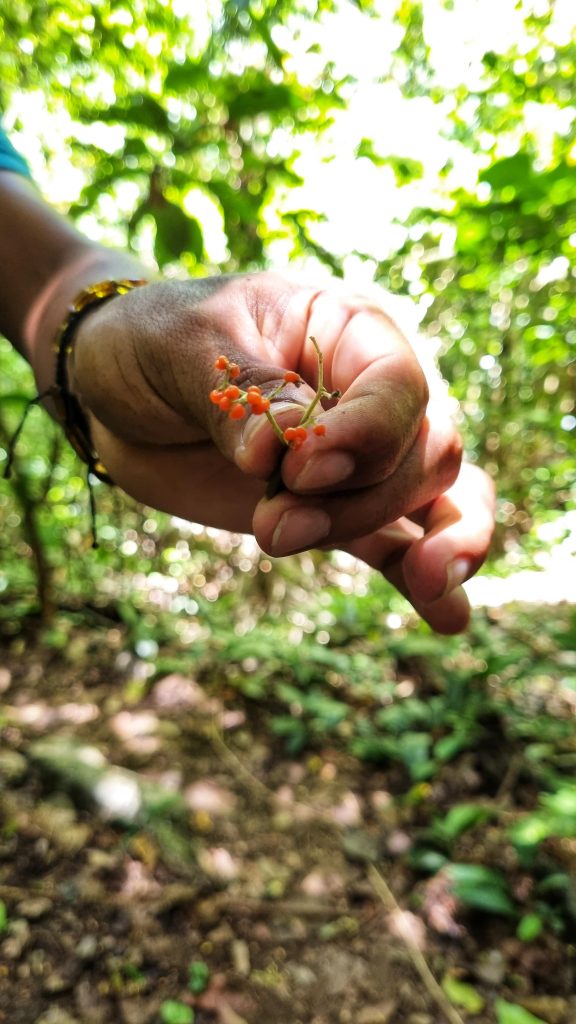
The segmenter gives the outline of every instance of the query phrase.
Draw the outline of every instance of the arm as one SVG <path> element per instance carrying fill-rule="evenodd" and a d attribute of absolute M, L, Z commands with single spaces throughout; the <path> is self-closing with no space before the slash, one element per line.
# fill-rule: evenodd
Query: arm
<path fill-rule="evenodd" d="M 137 277 L 152 277 L 151 273 L 129 255 L 111 250 L 90 242 L 77 231 L 70 222 L 45 203 L 32 182 L 20 174 L 0 169 L 0 265 L 3 269 L 0 284 L 0 330 L 33 367 L 39 390 L 43 391 L 54 382 L 54 364 L 53 341 L 69 305 L 83 288 L 96 281 L 108 278 Z"/>

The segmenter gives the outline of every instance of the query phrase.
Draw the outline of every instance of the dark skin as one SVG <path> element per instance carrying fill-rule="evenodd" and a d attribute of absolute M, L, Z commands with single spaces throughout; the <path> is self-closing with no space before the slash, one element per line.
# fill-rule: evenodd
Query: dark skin
<path fill-rule="evenodd" d="M 383 306 L 337 289 L 315 288 L 288 275 L 267 272 L 193 281 L 156 280 L 89 312 L 77 329 L 69 370 L 70 385 L 88 414 L 96 449 L 115 482 L 136 499 L 185 519 L 236 531 L 253 533 L 263 550 L 277 556 L 320 546 L 344 548 L 384 573 L 437 631 L 451 633 L 466 628 L 470 609 L 460 583 L 477 569 L 486 555 L 493 527 L 494 496 L 489 478 L 476 467 L 461 465 L 461 443 L 441 401 L 428 402 L 428 384 L 412 349 Z M 0 329 L 32 364 L 40 391 L 54 383 L 53 339 L 71 301 L 83 287 L 105 279 L 152 277 L 133 257 L 91 244 L 41 199 L 33 185 L 16 174 L 0 171 L 0 265 L 5 268 L 0 283 Z M 208 401 L 208 392 L 219 383 L 214 360 L 223 353 L 240 365 L 242 387 L 258 383 L 265 393 L 274 390 L 286 369 L 298 371 L 306 383 L 300 388 L 288 384 L 273 407 L 283 427 L 297 422 L 314 393 L 318 365 L 310 337 L 316 336 L 324 354 L 326 388 L 342 392 L 340 401 L 320 414 L 327 436 L 310 438 L 300 450 L 284 452 L 264 416 L 233 423 Z M 265 498 L 266 481 L 281 460 L 282 489 L 271 501 Z M 48 287 L 50 300 L 39 306 L 38 298 Z M 41 311 L 30 330 L 30 310 Z"/>

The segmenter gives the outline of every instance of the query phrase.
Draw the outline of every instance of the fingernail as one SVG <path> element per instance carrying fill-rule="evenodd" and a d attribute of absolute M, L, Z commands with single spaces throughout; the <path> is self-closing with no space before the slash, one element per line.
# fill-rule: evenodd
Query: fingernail
<path fill-rule="evenodd" d="M 241 447 L 247 447 L 257 433 L 261 430 L 265 428 L 269 431 L 272 429 L 266 415 L 255 416 L 250 414 L 244 422 L 241 437 Z M 292 412 L 296 411 L 301 417 L 304 407 L 296 403 L 280 402 L 274 402 L 270 408 L 276 418 L 280 415 L 288 411 Z"/>
<path fill-rule="evenodd" d="M 473 567 L 471 561 L 465 558 L 458 558 L 448 564 L 446 572 L 447 580 L 445 589 L 442 596 L 445 596 L 453 591 L 457 587 L 470 577 L 472 573 Z"/>
<path fill-rule="evenodd" d="M 314 490 L 339 483 L 351 476 L 355 468 L 355 459 L 347 452 L 334 450 L 330 452 L 312 456 L 295 479 L 293 486 L 295 490 Z"/>
<path fill-rule="evenodd" d="M 271 554 L 281 556 L 311 547 L 327 536 L 331 528 L 331 522 L 329 517 L 322 509 L 310 508 L 288 510 L 282 516 L 273 534 L 271 545 Z"/>

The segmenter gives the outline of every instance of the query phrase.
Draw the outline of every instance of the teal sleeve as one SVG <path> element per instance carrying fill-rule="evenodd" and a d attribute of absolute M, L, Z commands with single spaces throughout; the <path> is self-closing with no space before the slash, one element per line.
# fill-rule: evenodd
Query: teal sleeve
<path fill-rule="evenodd" d="M 15 172 L 30 178 L 31 174 L 27 164 L 23 157 L 15 150 L 0 126 L 0 170 L 7 170 Z"/>

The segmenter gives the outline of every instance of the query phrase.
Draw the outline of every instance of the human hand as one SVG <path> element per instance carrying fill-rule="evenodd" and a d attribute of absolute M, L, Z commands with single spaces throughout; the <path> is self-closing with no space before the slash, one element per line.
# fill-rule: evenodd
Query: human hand
<path fill-rule="evenodd" d="M 316 546 L 345 548 L 381 571 L 406 595 L 431 626 L 441 632 L 458 632 L 468 620 L 468 603 L 458 584 L 475 571 L 485 557 L 492 529 L 492 489 L 487 477 L 472 466 L 460 471 L 461 444 L 441 402 L 427 403 L 429 389 L 412 349 L 390 317 L 367 299 L 306 287 L 278 274 L 266 273 L 183 282 L 156 282 L 95 309 L 79 324 L 69 375 L 72 388 L 90 414 L 95 447 L 113 479 L 137 500 L 182 518 L 241 532 L 253 532 L 262 548 L 272 555 L 282 555 Z M 307 383 L 299 388 L 288 384 L 273 405 L 282 427 L 297 423 L 314 392 L 317 367 L 311 336 L 315 336 L 324 354 L 326 387 L 342 391 L 341 401 L 318 416 L 328 429 L 325 438 L 311 436 L 302 449 L 284 452 L 264 416 L 237 423 L 227 419 L 207 396 L 219 380 L 214 361 L 222 353 L 241 366 L 240 385 L 259 384 L 265 394 L 275 389 L 287 368 L 297 371 Z M 268 501 L 264 489 L 281 456 L 284 490 Z"/>

